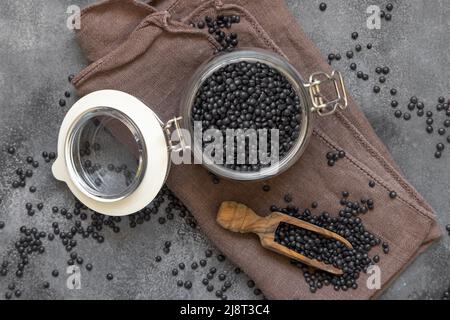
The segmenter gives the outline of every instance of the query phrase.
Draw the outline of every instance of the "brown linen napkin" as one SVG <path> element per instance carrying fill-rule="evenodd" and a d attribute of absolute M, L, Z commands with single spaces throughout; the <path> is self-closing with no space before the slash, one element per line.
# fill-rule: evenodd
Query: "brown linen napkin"
<path fill-rule="evenodd" d="M 356 104 L 350 99 L 348 109 L 326 118 L 316 118 L 313 136 L 305 154 L 290 170 L 267 182 L 272 187 L 270 193 L 262 192 L 263 182 L 245 183 L 223 180 L 219 185 L 214 185 L 208 172 L 199 165 L 173 166 L 167 184 L 194 214 L 202 229 L 218 248 L 251 277 L 270 299 L 365 299 L 375 297 L 421 252 L 440 236 L 434 213 L 428 204 L 406 180 Z M 82 28 L 77 34 L 78 42 L 92 64 L 73 79 L 80 96 L 99 89 L 118 89 L 139 97 L 165 121 L 179 114 L 180 94 L 194 72 L 203 62 L 212 57 L 216 44 L 206 31 L 190 27 L 189 22 L 220 14 L 239 14 L 242 22 L 233 26 L 233 30 L 238 33 L 241 47 L 258 47 L 275 52 L 289 59 L 305 79 L 313 72 L 320 71 L 330 72 L 330 66 L 322 59 L 319 51 L 298 26 L 282 0 L 166 0 L 152 1 L 152 6 L 129 0 L 111 0 L 86 8 L 82 14 Z M 299 269 L 289 264 L 287 259 L 263 249 L 255 236 L 235 234 L 222 229 L 214 220 L 221 201 L 232 200 L 244 203 L 259 213 L 267 214 L 272 204 L 283 206 L 283 196 L 287 193 L 292 194 L 295 205 L 305 208 L 315 199 L 321 204 L 317 210 L 338 213 L 340 195 L 343 190 L 349 191 L 353 200 L 369 196 L 375 200 L 375 209 L 362 217 L 367 229 L 391 245 L 390 255 L 384 255 L 379 248 L 372 249 L 371 255 L 380 254 L 382 290 L 369 290 L 365 284 L 367 275 L 361 276 L 359 289 L 336 293 L 330 286 L 311 294 Z M 331 168 L 327 165 L 324 157 L 329 150 L 346 150 L 346 157 Z M 387 194 L 394 189 L 399 196 L 392 201 Z M 368 187 L 369 179 L 378 183 L 374 189 Z"/>

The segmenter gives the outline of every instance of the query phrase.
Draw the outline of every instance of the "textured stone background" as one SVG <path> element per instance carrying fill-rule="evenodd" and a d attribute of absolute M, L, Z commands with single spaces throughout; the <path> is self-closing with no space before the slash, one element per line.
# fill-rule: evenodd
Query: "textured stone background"
<path fill-rule="evenodd" d="M 372 4 L 386 5 L 387 1 L 328 0 L 328 10 L 319 12 L 317 0 L 286 0 L 299 22 L 325 55 L 331 52 L 340 52 L 342 56 L 356 44 L 350 38 L 351 31 L 358 31 L 360 35 L 358 42 L 364 46 L 371 41 L 374 49 L 356 54 L 355 63 L 372 77 L 368 82 L 359 81 L 349 69 L 346 57 L 334 65 L 345 73 L 348 89 L 358 102 L 408 178 L 436 210 L 442 225 L 450 223 L 450 146 L 448 143 L 442 159 L 435 161 L 433 154 L 439 137 L 425 134 L 424 118 L 414 116 L 409 122 L 393 118 L 388 89 L 395 86 L 399 92 L 397 99 L 404 111 L 409 97 L 416 94 L 433 111 L 438 96 L 450 97 L 450 19 L 450 2 L 445 0 L 407 0 L 391 1 L 395 6 L 392 22 L 383 22 L 381 30 L 369 30 L 365 27 L 366 7 Z M 0 151 L 0 220 L 5 221 L 6 227 L 0 231 L 0 258 L 9 257 L 14 265 L 11 249 L 20 225 L 35 226 L 49 232 L 52 216 L 50 208 L 54 205 L 71 207 L 73 198 L 65 186 L 52 178 L 49 165 L 42 162 L 40 155 L 43 150 L 55 151 L 58 130 L 67 108 L 59 108 L 58 101 L 66 90 L 71 89 L 66 79 L 68 74 L 78 72 L 85 64 L 74 41 L 72 32 L 65 28 L 66 10 L 69 4 L 85 5 L 94 2 L 89 0 L 20 0 L 3 0 L 0 4 L 0 113 L 0 145 L 2 150 L 12 142 L 18 149 L 18 156 L 12 157 Z M 203 258 L 205 249 L 212 247 L 202 233 L 188 228 L 180 218 L 161 226 L 154 220 L 131 231 L 126 225 L 118 236 L 107 230 L 105 243 L 99 246 L 90 241 L 80 241 L 76 251 L 95 266 L 93 272 L 82 271 L 82 290 L 70 290 L 66 288 L 64 271 L 68 257 L 61 243 L 56 241 L 47 245 L 47 253 L 34 259 L 17 285 L 22 289 L 24 298 L 43 299 L 102 298 L 203 299 L 214 298 L 214 293 L 208 293 L 200 282 L 206 272 L 201 270 L 193 271 L 189 268 L 177 278 L 194 281 L 192 290 L 178 289 L 170 270 L 181 261 L 186 263 Z M 394 299 L 439 298 L 450 282 L 450 239 L 446 234 L 442 240 L 415 261 L 384 294 L 383 298 Z M 34 154 L 42 164 L 30 181 L 39 189 L 34 195 L 25 190 L 10 190 L 10 182 L 23 157 Z M 231 262 L 220 263 L 214 258 L 208 261 L 208 267 L 215 266 L 233 279 L 233 286 L 227 293 L 229 298 L 241 299 L 256 298 L 247 286 L 245 274 L 235 276 Z M 371 92 L 375 81 L 374 68 L 379 65 L 388 65 L 392 70 L 381 94 L 376 95 Z M 38 203 L 45 201 L 46 209 L 32 217 L 27 216 L 24 207 L 26 202 Z M 7 285 L 15 278 L 11 273 L 5 278 L 0 277 L 0 300 L 4 295 Z M 161 251 L 165 240 L 173 241 L 171 253 L 165 257 Z M 109 271 L 115 275 L 114 281 L 108 283 L 104 277 Z M 60 270 L 60 278 L 51 278 L 51 271 L 56 268 Z M 51 290 L 41 289 L 43 281 L 51 282 Z M 153 261 L 157 254 L 163 255 L 163 261 L 158 264 Z"/>

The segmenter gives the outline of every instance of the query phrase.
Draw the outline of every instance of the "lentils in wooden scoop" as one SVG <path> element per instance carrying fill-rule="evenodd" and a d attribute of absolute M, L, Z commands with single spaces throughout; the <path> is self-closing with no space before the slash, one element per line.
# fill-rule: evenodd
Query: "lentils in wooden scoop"
<path fill-rule="evenodd" d="M 293 206 L 283 209 L 273 207 L 271 210 L 281 212 L 326 229 L 341 235 L 352 244 L 353 249 L 346 248 L 341 242 L 287 224 L 280 224 L 275 237 L 275 241 L 309 258 L 314 259 L 333 266 L 342 270 L 344 274 L 340 276 L 317 270 L 313 270 L 301 263 L 293 260 L 292 263 L 302 269 L 305 279 L 313 293 L 324 286 L 332 285 L 336 291 L 342 290 L 346 292 L 349 288 L 358 289 L 357 280 L 362 272 L 366 272 L 370 265 L 379 262 L 380 258 L 377 254 L 372 259 L 368 254 L 372 248 L 381 244 L 381 240 L 365 229 L 364 225 L 359 215 L 368 212 L 367 199 L 361 202 L 347 200 L 349 194 L 345 193 L 341 203 L 343 207 L 339 212 L 338 217 L 333 217 L 327 212 L 314 216 L 309 209 L 299 212 L 298 208 Z"/>

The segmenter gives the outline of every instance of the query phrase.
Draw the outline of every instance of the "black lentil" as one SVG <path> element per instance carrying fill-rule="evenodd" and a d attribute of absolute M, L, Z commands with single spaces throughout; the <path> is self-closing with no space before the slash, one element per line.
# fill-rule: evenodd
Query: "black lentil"
<path fill-rule="evenodd" d="M 184 283 L 184 287 L 189 290 L 190 289 L 192 288 L 192 282 L 190 281 L 185 281 Z"/>
<path fill-rule="evenodd" d="M 293 198 L 292 200 L 292 195 L 290 194 L 286 194 L 284 197 L 284 201 L 288 203 L 292 202 Z"/>

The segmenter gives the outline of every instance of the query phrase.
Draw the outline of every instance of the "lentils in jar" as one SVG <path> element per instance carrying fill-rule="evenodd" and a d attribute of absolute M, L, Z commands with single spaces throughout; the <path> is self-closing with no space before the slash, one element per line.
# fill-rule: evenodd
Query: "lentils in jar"
<path fill-rule="evenodd" d="M 255 62 L 243 61 L 226 65 L 215 72 L 205 80 L 196 94 L 193 107 L 192 118 L 194 122 L 201 121 L 203 134 L 208 129 L 219 129 L 223 136 L 223 150 L 226 150 L 226 129 L 256 130 L 267 129 L 267 141 L 271 141 L 271 129 L 278 130 L 279 139 L 278 144 L 278 153 L 280 160 L 290 151 L 299 136 L 302 117 L 302 111 L 299 97 L 289 81 L 277 70 L 263 62 Z M 234 159 L 226 158 L 226 152 L 224 152 L 223 161 L 225 167 L 238 171 L 258 171 L 262 168 L 271 165 L 261 161 L 261 152 L 270 159 L 274 146 L 269 143 L 266 150 L 261 150 L 256 146 L 245 144 L 245 164 L 237 160 L 237 140 L 235 136 L 234 147 Z M 259 151 L 256 163 L 249 161 L 249 152 Z M 205 141 L 202 148 L 205 149 Z"/>

